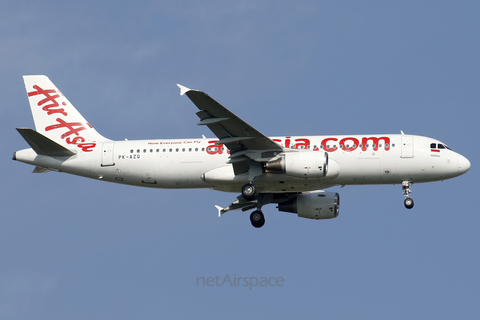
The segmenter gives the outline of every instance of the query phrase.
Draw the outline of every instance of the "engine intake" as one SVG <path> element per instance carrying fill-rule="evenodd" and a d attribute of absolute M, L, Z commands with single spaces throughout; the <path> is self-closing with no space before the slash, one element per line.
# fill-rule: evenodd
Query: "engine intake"
<path fill-rule="evenodd" d="M 315 151 L 302 151 L 297 152 L 287 152 L 277 159 L 266 163 L 265 167 L 267 171 L 286 174 L 294 177 L 303 178 L 322 178 L 326 176 L 328 171 L 328 154 Z"/>
<path fill-rule="evenodd" d="M 297 213 L 299 217 L 302 217 L 312 219 L 327 219 L 336 218 L 339 213 L 339 208 L 340 202 L 338 193 L 330 192 L 322 192 L 316 193 L 302 193 L 297 195 L 293 198 L 283 203 L 279 203 L 278 208 L 279 211 Z"/>

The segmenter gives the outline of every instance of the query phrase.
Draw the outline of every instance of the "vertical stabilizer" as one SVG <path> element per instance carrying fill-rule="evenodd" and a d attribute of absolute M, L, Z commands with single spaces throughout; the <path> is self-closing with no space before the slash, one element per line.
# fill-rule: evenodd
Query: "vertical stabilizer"
<path fill-rule="evenodd" d="M 95 148 L 98 142 L 108 140 L 99 134 L 83 117 L 67 99 L 46 76 L 41 75 L 23 76 L 36 130 L 36 131 L 61 145 L 71 149 L 77 148 L 81 151 L 90 152 Z"/>

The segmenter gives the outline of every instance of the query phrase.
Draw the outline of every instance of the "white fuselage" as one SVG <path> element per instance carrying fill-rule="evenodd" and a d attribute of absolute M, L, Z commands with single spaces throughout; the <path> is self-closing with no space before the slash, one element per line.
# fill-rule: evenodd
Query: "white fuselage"
<path fill-rule="evenodd" d="M 470 166 L 468 160 L 459 154 L 448 149 L 432 149 L 430 145 L 442 143 L 434 139 L 420 136 L 398 135 L 318 136 L 296 137 L 275 137 L 271 138 L 283 147 L 294 152 L 327 152 L 329 157 L 329 169 L 326 177 L 309 179 L 292 177 L 285 174 L 266 172 L 255 178 L 254 182 L 259 192 L 264 193 L 302 192 L 322 189 L 336 185 L 386 184 L 401 184 L 403 180 L 415 183 L 443 180 L 459 176 L 468 170 Z M 55 157 L 38 155 L 31 149 L 17 151 L 14 156 L 16 160 L 41 167 L 77 175 L 112 182 L 138 186 L 160 188 L 209 188 L 230 192 L 238 192 L 242 186 L 249 181 L 248 173 L 235 176 L 231 164 L 227 163 L 229 159 L 228 149 L 214 144 L 218 139 L 201 138 L 197 139 L 119 141 L 111 141 L 100 143 L 89 152 L 80 152 L 70 157 Z"/>
<path fill-rule="evenodd" d="M 338 193 L 320 190 L 338 185 L 389 184 L 402 184 L 405 208 L 412 209 L 414 204 L 409 196 L 411 183 L 444 180 L 458 176 L 469 170 L 471 164 L 466 158 L 452 151 L 440 141 L 426 137 L 401 134 L 394 135 L 290 136 L 269 138 L 203 92 L 178 85 L 181 95 L 186 95 L 199 110 L 196 114 L 200 120 L 197 124 L 208 128 L 217 138 L 125 141 L 111 141 L 98 133 L 46 76 L 42 75 L 23 76 L 28 98 L 35 124 L 35 130 L 28 128 L 16 128 L 31 148 L 15 152 L 13 159 L 36 166 L 33 172 L 38 173 L 57 171 L 115 183 L 154 188 L 207 188 L 228 192 L 240 193 L 232 203 L 225 207 L 215 206 L 220 216 L 231 210 L 254 210 L 249 217 L 254 228 L 261 228 L 266 221 L 260 208 L 269 203 L 278 203 L 278 211 L 294 213 L 300 217 L 312 219 L 329 219 L 337 217 L 339 213 L 340 198 Z"/>

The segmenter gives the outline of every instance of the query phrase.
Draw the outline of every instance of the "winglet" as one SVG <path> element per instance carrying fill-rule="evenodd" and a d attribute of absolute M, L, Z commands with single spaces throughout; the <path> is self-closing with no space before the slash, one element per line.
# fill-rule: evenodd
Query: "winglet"
<path fill-rule="evenodd" d="M 187 92 L 192 90 L 188 88 L 179 84 L 176 85 L 180 88 L 180 95 L 182 96 Z"/>
<path fill-rule="evenodd" d="M 225 212 L 224 213 L 223 208 L 217 205 L 215 205 L 215 206 L 218 211 L 218 217 L 221 217 Z"/>

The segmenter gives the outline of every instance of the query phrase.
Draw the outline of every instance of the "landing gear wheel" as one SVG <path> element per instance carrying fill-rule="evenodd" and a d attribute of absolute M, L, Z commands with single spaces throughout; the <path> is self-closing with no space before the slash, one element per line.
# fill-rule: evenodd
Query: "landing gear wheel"
<path fill-rule="evenodd" d="M 408 181 L 403 181 L 402 184 L 403 193 L 405 197 L 404 204 L 407 209 L 409 209 L 413 208 L 414 204 L 413 198 L 412 200 L 409 196 L 409 195 L 412 191 L 411 192 L 410 188 L 413 183 L 412 183 Z"/>
<path fill-rule="evenodd" d="M 404 202 L 405 207 L 408 209 L 409 209 L 413 208 L 414 204 L 414 203 L 413 199 L 409 198 L 406 198 Z"/>
<path fill-rule="evenodd" d="M 263 226 L 265 223 L 265 219 L 263 214 L 262 211 L 258 210 L 256 210 L 252 212 L 250 216 L 250 220 L 252 224 L 255 228 L 259 228 Z"/>
<path fill-rule="evenodd" d="M 242 194 L 245 199 L 245 200 L 250 201 L 254 200 L 256 196 L 256 189 L 254 185 L 250 183 L 246 184 L 242 187 Z"/>

